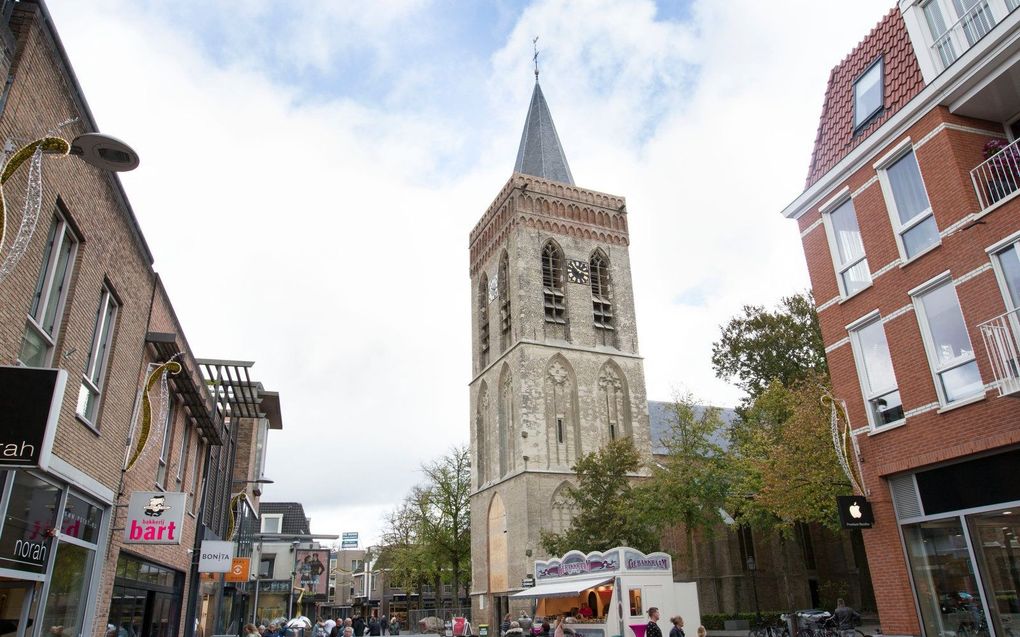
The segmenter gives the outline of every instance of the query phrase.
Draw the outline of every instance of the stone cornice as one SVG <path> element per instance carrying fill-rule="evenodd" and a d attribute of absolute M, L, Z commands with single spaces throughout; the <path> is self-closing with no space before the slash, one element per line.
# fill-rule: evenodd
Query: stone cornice
<path fill-rule="evenodd" d="M 470 272 L 473 277 L 482 265 L 492 256 L 498 246 L 503 245 L 512 228 L 519 224 L 577 238 L 596 240 L 615 245 L 629 245 L 625 198 L 540 179 L 529 175 L 515 173 L 504 186 L 470 234 Z"/>

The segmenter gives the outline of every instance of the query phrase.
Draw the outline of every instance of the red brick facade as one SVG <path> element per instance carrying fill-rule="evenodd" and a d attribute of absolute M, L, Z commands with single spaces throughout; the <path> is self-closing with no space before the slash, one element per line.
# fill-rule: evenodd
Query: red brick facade
<path fill-rule="evenodd" d="M 883 630 L 887 634 L 922 634 L 909 569 L 888 482 L 895 474 L 1020 444 L 1020 429 L 1015 400 L 999 396 L 979 325 L 1007 311 L 1006 302 L 991 265 L 987 248 L 1020 231 L 1020 199 L 1013 199 L 982 213 L 969 172 L 983 161 L 982 147 L 992 137 L 1005 138 L 1003 122 L 982 121 L 954 115 L 945 106 L 934 106 L 883 147 L 870 149 L 860 168 L 811 196 L 812 203 L 790 215 L 797 218 L 830 366 L 834 394 L 845 401 L 860 450 L 860 466 L 875 515 L 875 526 L 863 532 Z M 886 125 L 897 110 L 914 106 L 909 102 L 923 89 L 915 57 L 898 11 L 894 9 L 854 54 L 832 73 L 842 80 L 830 83 L 808 180 L 809 188 L 865 139 L 853 140 L 852 115 L 845 112 L 853 97 L 853 82 L 860 70 L 844 73 L 840 69 L 863 67 L 877 52 L 869 43 L 906 41 L 906 56 L 897 43 L 886 54 L 886 114 L 866 132 L 871 133 Z M 984 396 L 946 408 L 941 404 L 909 291 L 945 272 L 951 273 L 985 390 Z M 912 145 L 942 241 L 938 246 L 904 263 L 898 249 L 890 211 L 875 165 L 905 140 Z M 906 416 L 904 424 L 882 431 L 869 431 L 865 400 L 847 326 L 877 309 L 882 317 L 891 359 Z M 846 188 L 850 192 L 874 284 L 847 299 L 840 296 L 835 266 L 820 209 Z M 910 88 L 901 88 L 905 77 L 910 77 Z"/>

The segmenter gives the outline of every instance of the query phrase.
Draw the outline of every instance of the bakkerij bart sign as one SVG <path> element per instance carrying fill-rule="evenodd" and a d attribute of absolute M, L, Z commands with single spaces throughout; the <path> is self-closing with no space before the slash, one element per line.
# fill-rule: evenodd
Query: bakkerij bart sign
<path fill-rule="evenodd" d="M 180 544 L 186 506 L 186 494 L 182 492 L 133 492 L 130 498 L 124 528 L 124 542 L 130 544 Z"/>
<path fill-rule="evenodd" d="M 667 553 L 659 552 L 648 554 L 629 548 L 620 547 L 602 553 L 596 552 L 585 554 L 579 551 L 571 551 L 560 558 L 535 562 L 535 573 L 537 581 L 577 575 L 613 573 L 625 570 L 630 571 L 661 571 L 672 572 L 671 558 Z"/>

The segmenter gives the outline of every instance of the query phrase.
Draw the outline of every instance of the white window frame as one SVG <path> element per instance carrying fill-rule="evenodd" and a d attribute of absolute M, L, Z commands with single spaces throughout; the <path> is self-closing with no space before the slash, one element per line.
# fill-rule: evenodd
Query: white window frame
<path fill-rule="evenodd" d="M 908 137 L 901 142 L 873 165 L 878 177 L 886 207 L 893 230 L 901 262 L 901 267 L 920 258 L 941 245 L 941 232 L 935 219 L 936 231 L 939 235 L 939 240 L 912 257 L 908 257 L 902 235 L 934 215 L 932 204 L 912 140 Z M 900 222 L 892 187 L 886 171 L 893 164 L 904 157 L 909 153 L 913 153 L 918 170 L 925 196 L 928 201 L 928 208 L 905 223 Z"/>
<path fill-rule="evenodd" d="M 899 420 L 886 424 L 876 424 L 870 401 L 876 398 L 899 390 L 898 379 L 893 387 L 873 391 L 870 387 L 871 383 L 860 339 L 860 331 L 877 323 L 880 324 L 884 333 L 884 325 L 879 310 L 875 309 L 852 323 L 846 327 L 850 340 L 859 382 L 870 429 L 874 431 L 883 431 L 897 427 L 906 423 L 906 411 L 904 407 L 904 417 Z M 892 364 L 892 357 L 890 352 L 890 364 Z M 894 373 L 895 377 L 895 366 L 893 366 Z M 900 396 L 902 402 L 902 392 Z M 888 336 L 886 340 L 888 345 Z"/>
<path fill-rule="evenodd" d="M 98 428 L 97 422 L 101 407 L 110 356 L 116 329 L 120 306 L 110 287 L 104 283 L 102 289 L 88 362 L 82 377 L 82 383 L 80 392 L 88 391 L 95 396 L 94 411 L 91 417 L 80 409 L 76 409 L 76 413 L 79 418 L 93 428 Z M 107 333 L 107 341 L 103 343 L 103 332 Z M 92 380 L 93 375 L 98 377 L 98 383 Z M 109 331 L 105 329 L 109 320 Z"/>
<path fill-rule="evenodd" d="M 859 294 L 873 285 L 873 278 L 868 265 L 869 284 L 851 294 L 847 293 L 846 287 L 843 275 L 861 262 L 867 263 L 867 249 L 861 258 L 846 265 L 841 264 L 835 231 L 832 224 L 831 214 L 849 201 L 853 209 L 859 232 L 860 224 L 849 188 L 845 186 L 838 194 L 820 207 L 820 212 L 823 222 L 839 290 L 841 299 L 845 300 Z"/>
<path fill-rule="evenodd" d="M 968 403 L 983 398 L 988 390 L 984 386 L 982 377 L 982 390 L 974 395 L 962 397 L 951 402 L 947 399 L 941 378 L 941 374 L 976 361 L 976 351 L 968 328 L 967 333 L 968 339 L 971 343 L 971 358 L 955 360 L 948 365 L 941 366 L 934 344 L 921 297 L 945 285 L 951 286 L 956 297 L 965 328 L 967 323 L 950 271 L 945 271 L 913 289 L 908 292 L 912 302 L 928 360 L 930 370 L 940 405 L 944 408 Z M 978 373 L 981 378 L 979 365 Z"/>
<path fill-rule="evenodd" d="M 282 533 L 283 514 L 261 514 L 260 530 L 262 534 L 275 533 L 277 534 Z M 278 528 L 279 530 L 272 532 L 266 530 L 266 520 L 277 520 L 279 524 Z"/>
<path fill-rule="evenodd" d="M 854 111 L 854 123 L 853 130 L 856 132 L 871 122 L 875 115 L 884 109 L 884 55 L 880 55 L 867 66 L 863 72 L 859 74 L 852 84 Z M 879 105 L 868 113 L 862 118 L 858 118 L 857 107 L 857 84 L 878 66 L 879 80 L 879 88 L 880 96 Z"/>
<path fill-rule="evenodd" d="M 163 433 L 160 454 L 158 461 L 157 477 L 156 484 L 158 488 L 165 489 L 170 473 L 169 466 L 173 456 L 172 452 L 174 439 L 174 421 L 177 415 L 176 394 L 170 393 L 167 402 L 167 408 L 168 412 Z"/>
<path fill-rule="evenodd" d="M 1016 232 L 1006 237 L 985 249 L 989 257 L 1003 300 L 1006 311 L 1010 312 L 1019 308 L 1014 306 L 1002 268 L 1000 258 L 1000 254 L 1014 245 L 1020 255 L 1020 232 Z"/>
<path fill-rule="evenodd" d="M 186 418 L 182 432 L 178 455 L 178 464 L 175 479 L 179 486 L 183 484 L 186 466 L 190 454 L 191 434 L 191 425 L 190 418 Z"/>
<path fill-rule="evenodd" d="M 56 301 L 57 305 L 55 312 L 52 333 L 47 332 L 39 319 L 33 316 L 32 307 L 28 310 L 26 331 L 30 330 L 42 338 L 47 345 L 47 351 L 43 363 L 44 367 L 52 365 L 56 342 L 60 331 L 71 279 L 72 279 L 80 239 L 60 211 L 59 206 L 54 214 L 51 228 L 53 232 L 54 244 L 49 250 L 49 260 L 41 264 L 41 270 L 33 292 L 33 300 L 36 288 L 42 287 L 39 291 L 39 305 L 34 314 L 44 318 L 46 314 L 59 260 L 59 256 L 65 240 L 71 242 L 71 249 L 64 275 L 64 279 L 61 283 L 62 288 Z M 18 363 L 25 364 L 20 358 L 20 349 Z M 43 281 L 39 287 L 39 279 Z"/>

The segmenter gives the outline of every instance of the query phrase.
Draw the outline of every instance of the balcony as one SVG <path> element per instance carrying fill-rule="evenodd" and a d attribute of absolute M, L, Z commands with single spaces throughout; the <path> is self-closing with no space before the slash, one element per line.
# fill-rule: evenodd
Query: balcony
<path fill-rule="evenodd" d="M 987 354 L 995 379 L 995 384 L 1000 396 L 1011 396 L 1020 397 L 1020 310 L 1013 310 L 979 325 Z"/>
<path fill-rule="evenodd" d="M 982 212 L 994 205 L 1012 198 L 1020 191 L 1020 139 L 1008 144 L 1003 140 L 994 139 L 985 144 L 986 154 L 992 153 L 989 158 L 970 171 L 972 181 Z"/>
<path fill-rule="evenodd" d="M 937 68 L 942 69 L 948 68 L 966 51 L 987 34 L 1010 13 L 1020 6 L 1020 0 L 979 0 L 963 12 L 964 3 L 933 0 L 925 5 L 923 11 L 934 41 L 931 47 L 931 54 Z M 948 28 L 944 26 L 956 17 Z"/>

